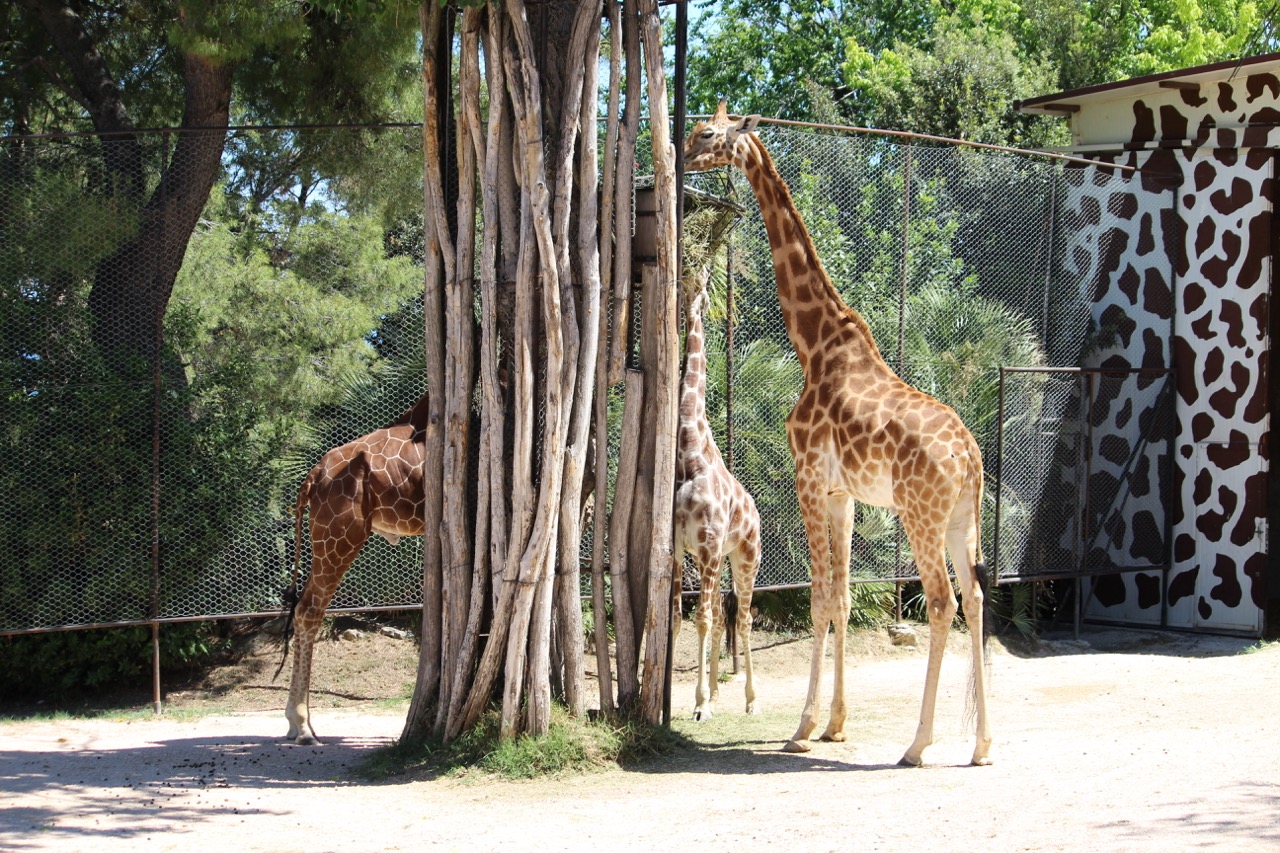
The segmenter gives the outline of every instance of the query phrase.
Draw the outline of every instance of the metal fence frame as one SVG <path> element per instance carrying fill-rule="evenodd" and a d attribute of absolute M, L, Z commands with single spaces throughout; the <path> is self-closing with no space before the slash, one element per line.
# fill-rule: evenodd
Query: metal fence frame
<path fill-rule="evenodd" d="M 899 369 L 912 367 L 905 359 L 908 325 L 903 307 L 908 297 L 908 279 L 912 260 L 908 248 L 916 200 L 913 182 L 923 166 L 919 158 L 935 156 L 936 144 L 977 152 L 981 155 L 1022 159 L 1033 157 L 1057 164 L 1049 168 L 1060 169 L 1064 163 L 1074 167 L 1120 171 L 1129 167 L 994 146 L 986 146 L 907 133 L 782 122 L 772 122 L 783 132 L 827 134 L 831 140 L 837 135 L 888 137 L 903 142 L 902 217 L 896 224 L 903 249 L 897 268 L 899 310 L 896 325 L 897 350 L 894 361 Z M 133 625 L 152 625 L 157 631 L 159 623 L 274 615 L 274 609 L 247 610 L 239 608 L 217 613 L 165 614 L 159 608 L 162 552 L 158 524 L 161 485 L 156 467 L 160 461 L 159 432 L 153 420 L 152 471 L 150 498 L 152 505 L 152 525 L 149 536 L 151 607 L 145 617 L 119 620 L 84 621 L 74 624 L 15 627 L 0 624 L 0 635 Z M 724 454 L 730 466 L 741 463 L 741 437 L 735 429 L 736 391 L 735 370 L 741 366 L 742 341 L 737 339 L 732 310 L 723 331 L 728 345 L 722 354 L 709 353 L 710 357 L 726 360 L 724 398 L 729 421 L 723 426 Z M 1059 200 L 1055 189 L 1050 190 L 1042 231 L 1047 242 L 1037 274 L 1043 287 L 1047 321 L 1048 300 L 1051 290 L 1058 285 L 1054 254 L 1065 229 L 1055 213 Z M 415 601 L 389 601 L 370 603 L 342 604 L 340 600 L 330 612 L 396 611 L 418 607 Z M 904 560 L 899 533 L 891 575 L 877 577 L 855 576 L 856 581 L 890 580 L 897 583 L 914 578 Z M 806 577 L 764 581 L 760 589 L 801 587 L 809 585 Z M 735 246 L 730 249 L 728 277 L 732 301 L 734 269 L 746 248 Z M 153 418 L 159 418 L 159 402 L 163 389 L 158 383 L 154 390 Z M 292 132 L 338 131 L 334 127 L 316 128 L 288 128 Z M 153 380 L 161 376 L 158 363 L 153 372 Z M 233 128 L 238 131 L 255 132 L 256 128 Z M 915 216 L 929 217 L 928 210 Z M 414 125 L 395 125 L 413 130 Z"/>

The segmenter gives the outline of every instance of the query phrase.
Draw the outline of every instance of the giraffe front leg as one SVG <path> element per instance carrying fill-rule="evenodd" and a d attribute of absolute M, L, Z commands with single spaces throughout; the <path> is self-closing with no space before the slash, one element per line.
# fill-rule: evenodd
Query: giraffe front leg
<path fill-rule="evenodd" d="M 834 637 L 833 648 L 833 694 L 828 725 L 820 739 L 829 742 L 844 742 L 846 738 L 844 727 L 847 716 L 847 710 L 844 677 L 844 663 L 848 615 L 848 594 L 846 585 L 844 592 L 845 606 L 832 620 Z"/>
<path fill-rule="evenodd" d="M 318 631 L 318 621 L 298 619 L 294 642 L 294 660 L 285 715 L 289 725 L 286 737 L 298 745 L 321 745 L 310 724 L 308 699 L 311 663 L 314 649 L 314 641 Z"/>
<path fill-rule="evenodd" d="M 828 626 L 821 622 L 821 616 L 814 612 L 814 637 L 810 671 L 809 685 L 799 725 L 792 737 L 784 746 L 784 751 L 796 753 L 808 752 L 811 748 L 808 742 L 817 725 L 817 707 L 820 701 L 820 687 Z"/>
<path fill-rule="evenodd" d="M 833 662 L 833 695 L 828 725 L 822 736 L 823 741 L 844 742 L 846 738 L 844 727 L 847 715 L 845 680 L 845 658 L 847 629 L 850 609 L 849 568 L 855 504 L 847 495 L 837 494 L 829 497 L 827 505 L 831 534 L 831 620 L 834 631 Z"/>
<path fill-rule="evenodd" d="M 825 488 L 812 469 L 801 465 L 797 459 L 797 497 L 804 520 L 811 559 L 811 616 L 814 636 L 808 689 L 798 728 L 784 749 L 789 752 L 807 752 L 810 748 L 808 741 L 817 725 L 817 707 L 819 703 L 824 655 L 832 601 L 830 565 L 831 557 Z"/>
<path fill-rule="evenodd" d="M 704 571 L 702 580 L 696 624 L 699 638 L 698 647 L 698 680 L 696 692 L 696 703 L 693 719 L 699 721 L 709 720 L 713 716 L 714 708 L 714 691 L 710 684 L 708 672 L 708 655 L 716 655 L 718 650 L 710 647 L 710 641 L 713 617 L 713 603 L 717 595 L 714 576 L 709 583 Z"/>

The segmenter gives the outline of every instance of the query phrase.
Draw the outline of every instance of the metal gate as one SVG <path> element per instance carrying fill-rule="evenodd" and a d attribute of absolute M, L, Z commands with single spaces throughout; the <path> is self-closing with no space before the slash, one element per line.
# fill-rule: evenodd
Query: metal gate
<path fill-rule="evenodd" d="M 992 468 L 995 516 L 991 562 L 998 583 L 1080 577 L 1140 571 L 1166 573 L 1172 564 L 1174 389 L 1171 369 L 1033 368 L 1001 368 L 997 452 Z"/>

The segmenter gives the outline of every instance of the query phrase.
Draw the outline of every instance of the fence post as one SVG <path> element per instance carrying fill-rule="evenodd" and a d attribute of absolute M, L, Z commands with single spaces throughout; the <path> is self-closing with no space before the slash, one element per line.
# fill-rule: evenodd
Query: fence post
<path fill-rule="evenodd" d="M 150 599 L 152 634 L 152 668 L 153 714 L 162 714 L 159 634 L 160 630 L 160 505 L 161 435 L 163 378 L 164 311 L 160 310 L 153 319 L 152 377 L 153 383 L 152 415 L 150 553 L 151 572 Z M 170 136 L 164 135 L 162 149 L 162 171 L 168 169 L 170 157 Z M 162 215 L 160 228 L 162 238 L 168 217 Z"/>
<path fill-rule="evenodd" d="M 732 235 L 726 245 L 726 273 L 725 372 L 724 389 L 725 399 L 725 441 L 724 456 L 726 465 L 730 473 L 735 473 L 734 428 L 734 395 L 733 391 L 735 307 L 734 297 L 733 262 L 733 239 Z"/>
<path fill-rule="evenodd" d="M 903 173 L 903 208 L 901 236 L 902 244 L 901 251 L 898 330 L 897 372 L 902 378 L 905 367 L 905 318 L 909 268 L 909 231 L 911 215 L 910 202 L 912 177 L 911 173 L 912 159 L 911 139 L 908 137 L 905 145 Z M 895 553 L 894 570 L 895 576 L 901 574 L 902 560 L 902 530 L 900 524 L 895 527 Z M 902 619 L 902 604 L 901 599 L 902 581 L 895 581 L 896 613 L 898 620 Z"/>

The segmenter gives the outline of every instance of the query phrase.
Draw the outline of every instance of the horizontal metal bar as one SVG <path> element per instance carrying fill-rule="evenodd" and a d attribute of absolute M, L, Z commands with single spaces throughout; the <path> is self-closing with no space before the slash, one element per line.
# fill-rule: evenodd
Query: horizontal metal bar
<path fill-rule="evenodd" d="M 0 630 L 0 637 L 128 627 L 144 627 L 156 624 L 171 624 L 238 619 L 261 618 L 274 618 L 282 615 L 282 610 L 233 613 L 178 617 L 162 617 L 158 619 L 136 620 L 126 620 L 113 622 L 87 623 L 40 628 Z M 421 604 L 401 604 L 358 607 L 328 608 L 325 615 L 402 611 L 421 609 Z"/>
<path fill-rule="evenodd" d="M 1015 583 L 1100 577 L 1117 574 L 1124 574 L 1142 572 L 1167 573 L 1172 567 L 1168 565 L 1157 565 L 1155 566 L 1127 567 L 1114 567 L 1102 569 L 1078 570 L 1070 570 L 1048 574 L 1042 574 L 1022 576 L 1003 576 L 997 578 L 997 585 L 1011 585 Z"/>
<path fill-rule="evenodd" d="M 784 126 L 860 134 L 939 142 L 958 146 L 1038 157 L 1136 173 L 1140 172 L 1142 168 L 1104 162 L 1094 159 L 1035 149 L 1023 149 L 907 131 L 797 121 L 760 116 L 760 122 Z M 713 117 L 708 114 L 686 116 L 690 120 L 706 120 Z"/>
<path fill-rule="evenodd" d="M 1017 366 L 1002 366 L 998 369 L 1003 373 L 1055 373 L 1079 375 L 1084 374 L 1117 375 L 1123 375 L 1145 373 L 1153 373 L 1163 375 L 1168 375 L 1174 373 L 1174 368 L 1170 367 L 1101 368 L 1079 367 L 1039 367 Z"/>

